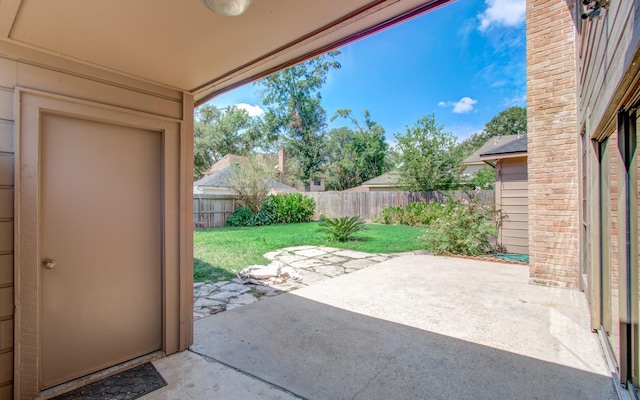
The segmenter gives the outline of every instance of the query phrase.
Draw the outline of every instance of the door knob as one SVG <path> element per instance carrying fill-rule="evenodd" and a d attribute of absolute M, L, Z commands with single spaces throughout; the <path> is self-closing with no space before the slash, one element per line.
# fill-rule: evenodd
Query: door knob
<path fill-rule="evenodd" d="M 52 259 L 46 259 L 43 263 L 43 267 L 46 269 L 53 269 L 56 265 L 56 261 Z"/>

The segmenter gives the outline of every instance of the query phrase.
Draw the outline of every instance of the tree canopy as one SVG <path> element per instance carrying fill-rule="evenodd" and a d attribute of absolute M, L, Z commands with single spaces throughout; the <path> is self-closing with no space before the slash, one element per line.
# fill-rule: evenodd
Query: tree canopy
<path fill-rule="evenodd" d="M 221 110 L 211 105 L 204 105 L 196 110 L 194 129 L 194 179 L 199 179 L 206 170 L 215 162 L 228 154 L 243 155 L 252 154 L 257 149 L 263 147 L 267 140 L 262 133 L 256 119 L 250 117 L 246 110 L 234 106 Z"/>
<path fill-rule="evenodd" d="M 434 115 L 430 114 L 417 121 L 414 127 L 408 127 L 404 135 L 396 134 L 397 146 L 399 161 L 400 182 L 408 191 L 433 191 L 454 189 L 458 185 L 460 173 L 461 153 L 459 148 L 456 144 L 456 137 L 444 130 L 444 126 L 436 122 Z"/>
<path fill-rule="evenodd" d="M 388 145 L 385 139 L 385 130 L 377 122 L 373 121 L 368 110 L 363 110 L 364 124 L 360 124 L 349 109 L 339 109 L 331 120 L 341 117 L 350 120 L 355 130 L 345 127 L 334 129 L 328 132 L 327 151 L 326 188 L 330 190 L 342 190 L 358 186 L 363 182 L 380 175 L 386 171 L 386 156 Z"/>
<path fill-rule="evenodd" d="M 520 134 L 527 134 L 527 111 L 525 107 L 514 106 L 506 109 L 500 112 L 485 124 L 485 128 L 480 133 L 475 133 L 465 140 L 460 143 L 460 148 L 465 157 L 470 155 L 484 144 L 491 138 L 497 136 L 502 136 Z"/>
<path fill-rule="evenodd" d="M 255 84 L 260 88 L 263 103 L 267 108 L 264 118 L 265 133 L 271 138 L 278 138 L 284 145 L 290 158 L 288 170 L 293 181 L 307 184 L 321 173 L 326 159 L 326 153 L 324 135 L 326 127 L 326 113 L 321 104 L 321 95 L 320 90 L 325 83 L 329 72 L 333 69 L 340 69 L 340 63 L 334 59 L 340 51 L 332 51 L 264 78 Z"/>

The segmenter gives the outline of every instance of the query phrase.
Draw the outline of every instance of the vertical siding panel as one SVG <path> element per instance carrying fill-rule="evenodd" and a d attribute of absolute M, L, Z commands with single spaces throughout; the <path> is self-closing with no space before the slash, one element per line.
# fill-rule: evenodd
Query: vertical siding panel
<path fill-rule="evenodd" d="M 8 400 L 13 398 L 13 365 L 14 331 L 13 272 L 13 229 L 14 207 L 13 199 L 14 175 L 14 159 L 13 126 L 14 114 L 13 105 L 14 89 L 16 82 L 16 72 L 17 64 L 13 61 L 0 58 L 0 400 Z"/>
<path fill-rule="evenodd" d="M 13 284 L 14 281 L 13 276 L 13 254 L 0 254 L 0 286 L 7 285 L 7 286 Z"/>
<path fill-rule="evenodd" d="M 9 153 L 13 153 L 13 123 L 10 121 L 0 120 L 0 152 Z"/>

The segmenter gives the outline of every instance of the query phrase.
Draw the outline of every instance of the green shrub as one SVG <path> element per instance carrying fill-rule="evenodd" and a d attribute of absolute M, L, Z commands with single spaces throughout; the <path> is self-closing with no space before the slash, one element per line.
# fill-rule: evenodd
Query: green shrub
<path fill-rule="evenodd" d="M 384 224 L 392 224 L 396 225 L 401 224 L 402 215 L 405 211 L 399 206 L 386 206 L 382 209 L 380 217 L 378 221 Z"/>
<path fill-rule="evenodd" d="M 424 226 L 428 225 L 443 214 L 443 210 L 442 203 L 427 203 L 422 202 L 418 203 L 412 203 L 403 208 L 399 206 L 392 206 L 384 207 L 381 213 L 379 220 L 381 223 L 388 224 L 397 224 L 413 226 Z"/>
<path fill-rule="evenodd" d="M 270 196 L 265 203 L 269 207 L 274 207 L 276 218 L 276 222 L 281 223 L 292 223 L 309 222 L 313 216 L 315 208 L 315 200 L 300 193 L 293 193 L 291 194 L 279 194 Z"/>
<path fill-rule="evenodd" d="M 328 233 L 332 239 L 342 242 L 353 239 L 353 235 L 358 232 L 366 229 L 364 222 L 359 216 L 353 216 L 351 217 L 346 217 L 332 218 L 326 217 L 320 224 L 321 228 L 320 231 L 323 232 Z"/>
<path fill-rule="evenodd" d="M 243 227 L 250 226 L 254 226 L 254 222 L 256 215 L 247 207 L 241 207 L 236 209 L 232 215 L 227 218 L 226 223 L 227 226 Z"/>
<path fill-rule="evenodd" d="M 280 194 L 270 196 L 262 205 L 258 213 L 254 213 L 247 207 L 242 207 L 235 210 L 233 214 L 227 218 L 226 225 L 239 227 L 252 226 L 261 226 L 279 223 L 292 223 L 309 222 L 313 216 L 315 208 L 315 201 L 299 193 L 293 194 Z"/>
<path fill-rule="evenodd" d="M 442 214 L 428 224 L 421 239 L 425 241 L 425 249 L 436 254 L 457 254 L 474 255 L 483 254 L 493 251 L 492 243 L 497 236 L 497 230 L 495 224 L 493 207 L 480 204 L 479 189 L 467 199 L 455 199 L 450 197 L 446 203 L 440 205 Z"/>

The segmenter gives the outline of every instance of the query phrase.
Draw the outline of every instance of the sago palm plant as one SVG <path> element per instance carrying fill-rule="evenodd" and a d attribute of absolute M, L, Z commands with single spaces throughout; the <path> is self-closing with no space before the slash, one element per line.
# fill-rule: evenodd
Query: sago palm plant
<path fill-rule="evenodd" d="M 344 242 L 352 239 L 352 235 L 360 231 L 366 230 L 365 222 L 358 216 L 354 216 L 350 217 L 326 218 L 320 223 L 321 229 L 319 230 L 329 234 L 331 238 L 340 242 Z"/>

